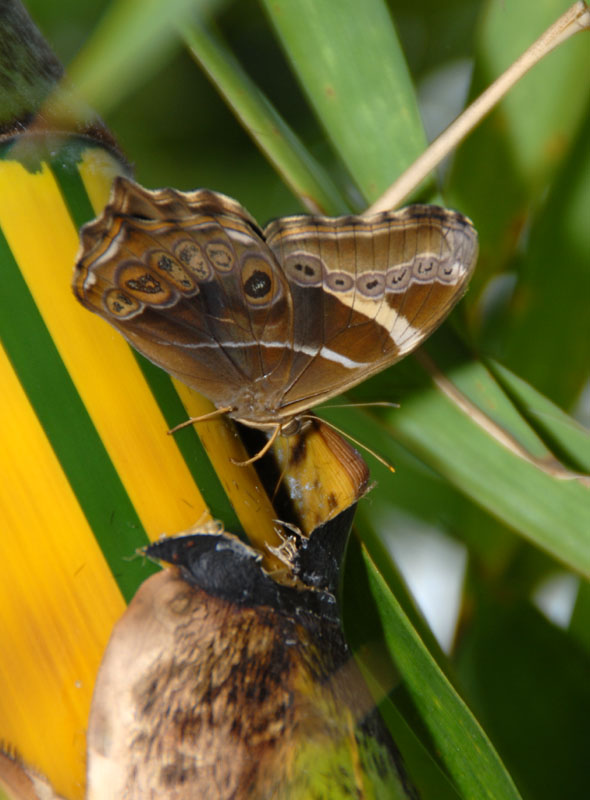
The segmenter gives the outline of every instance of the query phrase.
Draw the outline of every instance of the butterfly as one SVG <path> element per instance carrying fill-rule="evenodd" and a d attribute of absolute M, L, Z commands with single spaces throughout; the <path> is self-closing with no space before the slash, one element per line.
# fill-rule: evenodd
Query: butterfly
<path fill-rule="evenodd" d="M 314 406 L 350 388 L 410 353 L 443 321 L 465 291 L 478 254 L 477 234 L 470 220 L 459 213 L 428 204 L 366 216 L 330 217 L 301 215 L 278 218 L 262 229 L 238 201 L 205 189 L 184 193 L 173 189 L 147 190 L 121 175 L 115 179 L 109 201 L 100 217 L 83 226 L 72 288 L 81 303 L 116 327 L 137 350 L 176 378 L 208 397 L 218 410 L 246 425 L 271 432 L 270 443 L 280 433 L 295 433 L 301 416 Z"/>

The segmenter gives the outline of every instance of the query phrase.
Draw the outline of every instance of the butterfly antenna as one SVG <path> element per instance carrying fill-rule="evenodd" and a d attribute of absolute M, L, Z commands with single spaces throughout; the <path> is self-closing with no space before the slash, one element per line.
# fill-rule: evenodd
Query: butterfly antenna
<path fill-rule="evenodd" d="M 272 434 L 264 446 L 252 457 L 244 461 L 238 461 L 234 459 L 230 459 L 233 464 L 239 466 L 246 466 L 255 462 L 264 456 L 272 446 L 280 432 L 281 428 L 281 423 L 277 423 Z"/>
<path fill-rule="evenodd" d="M 171 435 L 179 430 L 194 424 L 210 420 L 227 413 L 233 410 L 232 407 L 223 407 L 197 417 L 192 417 L 168 430 L 168 434 Z"/>
<path fill-rule="evenodd" d="M 321 417 L 321 422 L 350 441 L 358 447 L 371 455 L 380 463 L 393 473 L 396 471 L 394 467 L 375 451 L 370 448 L 344 430 L 322 418 Z M 314 419 L 318 418 L 313 415 L 301 415 L 301 418 Z"/>
<path fill-rule="evenodd" d="M 322 405 L 321 409 L 353 408 L 381 407 L 394 408 L 400 408 L 400 404 L 388 401 L 373 401 L 371 402 L 347 403 Z"/>

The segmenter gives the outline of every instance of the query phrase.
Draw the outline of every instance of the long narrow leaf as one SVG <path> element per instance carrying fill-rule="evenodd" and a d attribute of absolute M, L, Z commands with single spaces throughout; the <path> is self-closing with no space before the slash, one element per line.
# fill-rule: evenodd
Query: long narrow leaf
<path fill-rule="evenodd" d="M 465 704 L 439 669 L 406 617 L 396 599 L 387 586 L 368 553 L 364 550 L 363 555 L 374 598 L 378 606 L 390 654 L 402 674 L 416 705 L 420 710 L 449 771 L 464 797 L 494 800 L 516 800 L 520 796 L 490 742 Z"/>
<path fill-rule="evenodd" d="M 407 66 L 386 4 L 380 0 L 369 0 L 361 6 L 354 0 L 341 0 L 337 3 L 326 0 L 289 0 L 280 4 L 265 0 L 265 6 L 297 75 L 328 135 L 366 200 L 375 199 L 424 148 L 425 139 Z"/>
<path fill-rule="evenodd" d="M 345 213 L 346 205 L 322 166 L 313 159 L 268 100 L 249 78 L 233 55 L 211 29 L 207 29 L 203 24 L 194 24 L 180 27 L 190 50 L 222 94 L 240 121 L 251 134 L 258 146 L 309 210 L 329 214 Z"/>

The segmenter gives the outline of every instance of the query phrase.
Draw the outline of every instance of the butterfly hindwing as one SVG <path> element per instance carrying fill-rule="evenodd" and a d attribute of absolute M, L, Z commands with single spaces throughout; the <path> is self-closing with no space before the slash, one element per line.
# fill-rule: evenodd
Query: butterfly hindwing
<path fill-rule="evenodd" d="M 265 230 L 267 242 L 286 274 L 293 297 L 293 331 L 295 355 L 284 399 L 285 408 L 303 408 L 347 389 L 374 373 L 397 361 L 417 347 L 444 319 L 465 291 L 477 257 L 477 236 L 471 222 L 458 213 L 433 206 L 415 205 L 396 212 L 387 212 L 370 217 L 355 216 L 336 218 L 296 216 L 273 221 Z"/>

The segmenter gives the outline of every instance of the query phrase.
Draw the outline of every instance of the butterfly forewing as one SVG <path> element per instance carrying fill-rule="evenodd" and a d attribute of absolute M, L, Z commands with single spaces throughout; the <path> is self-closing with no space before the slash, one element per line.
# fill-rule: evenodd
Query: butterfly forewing
<path fill-rule="evenodd" d="M 370 217 L 327 218 L 298 216 L 275 220 L 265 230 L 266 241 L 286 273 L 293 297 L 293 335 L 295 355 L 283 400 L 285 410 L 297 411 L 343 391 L 412 351 L 441 323 L 465 291 L 477 257 L 477 235 L 470 221 L 458 213 L 433 206 L 415 205 L 397 212 L 388 212 Z"/>
<path fill-rule="evenodd" d="M 184 194 L 173 190 L 147 191 L 123 178 L 116 179 L 111 200 L 100 219 L 82 228 L 82 245 L 73 289 L 83 304 L 115 325 L 140 352 L 182 381 L 206 394 L 217 406 L 233 406 L 237 396 L 264 374 L 282 386 L 281 366 L 290 360 L 282 329 L 290 327 L 291 301 L 287 283 L 252 218 L 233 199 L 205 190 Z"/>
<path fill-rule="evenodd" d="M 232 416 L 252 425 L 272 427 L 286 422 L 321 401 L 339 393 L 406 355 L 439 325 L 464 292 L 477 257 L 477 236 L 469 220 L 458 213 L 432 206 L 418 206 L 368 217 L 333 218 L 298 216 L 275 220 L 262 233 L 246 210 L 230 198 L 206 190 L 184 193 L 169 189 L 147 191 L 125 178 L 116 178 L 110 202 L 100 218 L 84 227 L 73 289 L 82 303 L 118 328 L 137 349 L 168 372 L 209 397 L 219 407 L 230 407 Z"/>

